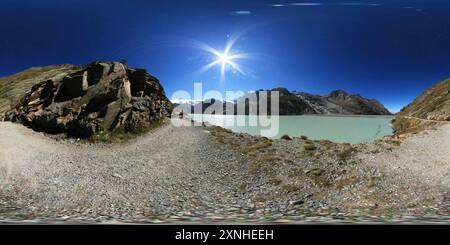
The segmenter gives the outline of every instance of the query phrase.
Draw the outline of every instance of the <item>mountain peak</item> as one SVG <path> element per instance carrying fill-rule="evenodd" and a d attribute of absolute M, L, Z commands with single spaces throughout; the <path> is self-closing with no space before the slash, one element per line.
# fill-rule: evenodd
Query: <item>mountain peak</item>
<path fill-rule="evenodd" d="M 348 93 L 343 90 L 335 90 L 331 92 L 330 91 L 329 97 L 345 97 L 349 95 Z"/>

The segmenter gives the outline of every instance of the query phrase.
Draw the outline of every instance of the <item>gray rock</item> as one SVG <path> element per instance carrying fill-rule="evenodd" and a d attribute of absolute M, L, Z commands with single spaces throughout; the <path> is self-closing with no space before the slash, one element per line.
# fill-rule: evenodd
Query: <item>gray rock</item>
<path fill-rule="evenodd" d="M 140 130 L 165 117 L 170 116 L 172 105 L 166 97 L 163 89 L 158 80 L 142 69 L 135 69 L 129 68 L 118 62 L 95 62 L 60 79 L 48 80 L 37 84 L 27 93 L 20 100 L 16 107 L 5 114 L 5 120 L 18 121 L 36 130 L 54 134 L 65 133 L 69 136 L 77 138 L 86 138 L 103 131 L 113 131 L 119 129 L 127 131 L 135 131 Z"/>

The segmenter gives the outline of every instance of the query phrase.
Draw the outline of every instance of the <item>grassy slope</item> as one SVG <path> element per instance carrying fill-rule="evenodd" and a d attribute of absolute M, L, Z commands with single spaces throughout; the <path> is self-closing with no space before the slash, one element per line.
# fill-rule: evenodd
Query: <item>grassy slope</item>
<path fill-rule="evenodd" d="M 450 121 L 450 79 L 447 79 L 429 88 L 419 96 L 410 104 L 401 110 L 401 111 L 392 123 L 397 134 L 410 133 L 416 133 L 428 128 L 438 125 L 440 121 Z"/>
<path fill-rule="evenodd" d="M 32 86 L 40 82 L 53 78 L 57 76 L 64 76 L 73 71 L 78 69 L 71 65 L 56 65 L 58 66 L 37 67 L 33 67 L 23 71 L 10 76 L 0 78 L 0 114 L 2 114 L 11 108 L 11 106 L 15 105 L 20 98 L 27 92 L 31 89 Z"/>
<path fill-rule="evenodd" d="M 401 111 L 399 115 L 404 116 L 419 117 L 417 118 L 436 120 L 443 120 L 441 121 L 449 120 L 450 112 L 450 79 L 447 79 L 433 86 L 428 89 L 418 97 L 410 104 Z"/>

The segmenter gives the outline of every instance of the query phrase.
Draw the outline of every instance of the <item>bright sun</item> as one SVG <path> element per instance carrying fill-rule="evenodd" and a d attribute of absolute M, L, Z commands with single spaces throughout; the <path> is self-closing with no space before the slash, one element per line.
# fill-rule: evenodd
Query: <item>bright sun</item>
<path fill-rule="evenodd" d="M 226 65 L 231 61 L 229 55 L 226 53 L 224 53 L 220 54 L 220 52 L 217 56 L 217 60 L 222 66 Z"/>
<path fill-rule="evenodd" d="M 221 52 L 204 43 L 200 43 L 199 48 L 208 52 L 209 53 L 214 55 L 214 60 L 210 63 L 202 67 L 199 71 L 204 72 L 210 69 L 215 66 L 220 66 L 221 81 L 224 81 L 225 76 L 225 72 L 228 70 L 239 73 L 245 75 L 244 71 L 240 68 L 242 67 L 236 62 L 241 59 L 246 59 L 250 57 L 250 54 L 244 53 L 235 53 L 231 51 L 232 48 L 238 38 L 232 38 L 227 42 L 225 50 Z"/>

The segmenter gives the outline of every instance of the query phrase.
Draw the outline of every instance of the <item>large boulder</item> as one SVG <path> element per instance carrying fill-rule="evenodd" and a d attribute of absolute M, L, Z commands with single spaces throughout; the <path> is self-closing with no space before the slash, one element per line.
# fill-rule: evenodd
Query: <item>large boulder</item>
<path fill-rule="evenodd" d="M 43 81 L 33 86 L 31 90 L 22 97 L 14 109 L 6 113 L 5 120 L 18 121 L 36 130 L 54 134 L 65 133 L 70 137 L 86 138 L 100 132 L 117 130 L 119 129 L 130 132 L 139 131 L 151 126 L 151 124 L 171 115 L 172 105 L 165 95 L 164 91 L 158 80 L 143 69 L 132 69 L 119 62 L 96 62 L 88 65 L 79 70 L 59 78 Z"/>

